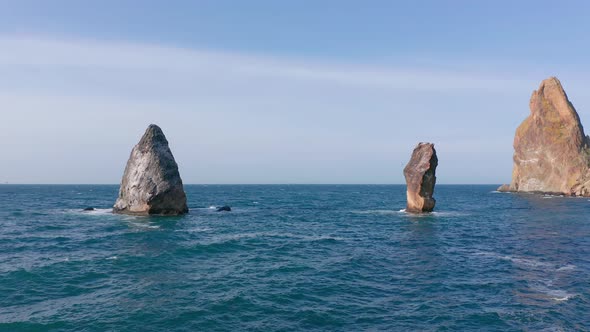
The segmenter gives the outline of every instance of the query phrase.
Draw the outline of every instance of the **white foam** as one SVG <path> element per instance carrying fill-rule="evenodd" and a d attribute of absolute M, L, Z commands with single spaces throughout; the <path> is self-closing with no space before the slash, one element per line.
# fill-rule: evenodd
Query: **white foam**
<path fill-rule="evenodd" d="M 72 209 L 60 210 L 59 213 L 73 214 L 94 215 L 103 215 L 112 214 L 112 208 L 100 209 L 102 208 L 95 208 L 94 210 L 86 211 L 82 209 Z"/>
<path fill-rule="evenodd" d="M 547 296 L 552 300 L 559 302 L 567 301 L 568 300 L 578 295 L 576 294 L 572 294 L 568 293 L 564 290 L 560 289 L 552 289 L 543 285 L 538 285 L 533 287 L 533 291 L 534 290 L 543 294 Z"/>
<path fill-rule="evenodd" d="M 183 229 L 178 229 L 174 231 L 177 232 L 182 232 L 193 233 L 208 232 L 212 230 L 212 228 L 206 227 L 195 227 L 197 228 Z"/>
<path fill-rule="evenodd" d="M 394 214 L 405 213 L 405 209 L 401 210 L 357 210 L 351 211 L 351 213 L 358 214 L 372 214 L 383 215 Z"/>
<path fill-rule="evenodd" d="M 141 222 L 128 221 L 128 224 L 133 227 L 139 228 L 150 229 L 158 229 L 161 227 L 158 225 L 153 225 L 149 223 Z"/>
<path fill-rule="evenodd" d="M 291 236 L 293 237 L 302 239 L 306 241 L 311 241 L 309 242 L 318 241 L 329 240 L 338 241 L 342 241 L 345 239 L 341 237 L 330 236 L 326 235 L 319 235 L 317 236 Z"/>
<path fill-rule="evenodd" d="M 107 208 L 109 209 L 95 209 L 91 211 L 82 211 L 82 213 L 86 214 L 95 215 L 99 215 L 112 214 L 112 208 Z"/>
<path fill-rule="evenodd" d="M 475 252 L 474 255 L 485 256 L 503 260 L 509 261 L 517 265 L 525 267 L 530 267 L 534 268 L 541 267 L 541 268 L 554 270 L 560 272 L 565 272 L 575 270 L 576 266 L 572 264 L 567 264 L 558 268 L 556 264 L 545 262 L 539 260 L 528 258 L 516 257 L 508 255 L 500 255 L 495 253 L 489 252 Z"/>
<path fill-rule="evenodd" d="M 530 267 L 543 267 L 547 268 L 549 267 L 554 268 L 556 265 L 552 264 L 539 261 L 534 259 L 522 258 L 506 255 L 500 255 L 495 253 L 487 252 L 476 252 L 475 255 L 492 257 L 497 259 L 506 260 L 514 263 L 518 265 Z"/>
<path fill-rule="evenodd" d="M 246 233 L 226 235 L 216 237 L 216 241 L 213 243 L 221 243 L 229 241 L 245 239 L 249 239 L 265 237 L 276 237 L 289 238 L 296 239 L 308 242 L 323 241 L 328 240 L 337 241 L 341 241 L 345 240 L 344 238 L 335 236 L 325 235 L 301 235 L 289 233 L 265 232 L 255 232 L 251 233 Z"/>
<path fill-rule="evenodd" d="M 116 256 L 112 256 L 105 259 L 109 260 L 116 260 L 119 258 Z"/>
<path fill-rule="evenodd" d="M 561 272 L 566 271 L 571 271 L 575 269 L 576 267 L 577 266 L 570 264 L 566 264 L 568 265 L 565 265 L 557 269 L 557 271 Z"/>

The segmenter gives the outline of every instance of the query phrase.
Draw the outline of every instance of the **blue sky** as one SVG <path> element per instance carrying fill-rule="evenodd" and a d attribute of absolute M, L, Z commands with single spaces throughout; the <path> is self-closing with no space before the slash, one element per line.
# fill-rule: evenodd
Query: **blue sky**
<path fill-rule="evenodd" d="M 159 123 L 168 137 L 185 183 L 403 183 L 402 169 L 417 141 L 434 141 L 439 155 L 438 183 L 502 183 L 511 181 L 513 131 L 528 114 L 528 99 L 543 78 L 554 75 L 560 79 L 583 122 L 590 121 L 590 99 L 588 95 L 590 46 L 590 3 L 583 1 L 289 1 L 94 1 L 0 1 L 0 150 L 3 154 L 0 181 L 14 183 L 119 183 L 129 152 L 149 123 Z"/>

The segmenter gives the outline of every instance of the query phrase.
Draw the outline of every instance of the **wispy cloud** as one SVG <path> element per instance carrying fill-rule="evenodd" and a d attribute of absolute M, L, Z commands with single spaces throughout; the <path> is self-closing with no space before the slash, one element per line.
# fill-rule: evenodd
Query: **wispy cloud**
<path fill-rule="evenodd" d="M 0 38 L 0 46 L 5 52 L 0 53 L 0 66 L 28 66 L 132 70 L 139 71 L 144 70 L 189 75 L 236 77 L 261 79 L 265 78 L 360 87 L 418 91 L 478 90 L 495 91 L 509 91 L 523 84 L 524 80 L 518 76 L 500 76 L 493 72 L 481 72 L 477 74 L 461 71 L 447 71 L 430 68 L 408 68 L 400 64 L 372 65 L 337 63 L 308 59 L 294 59 L 255 55 L 187 49 L 146 44 L 89 41 L 77 40 L 59 40 L 28 38 L 18 38 L 6 36 Z"/>
<path fill-rule="evenodd" d="M 0 97 L 2 117 L 0 124 L 0 149 L 7 157 L 1 166 L 2 181 L 21 182 L 118 182 L 129 150 L 148 123 L 161 124 L 169 138 L 187 183 L 274 183 L 278 182 L 303 183 L 398 183 L 403 182 L 401 170 L 414 144 L 426 140 L 434 141 L 441 155 L 441 182 L 489 182 L 510 175 L 512 131 L 527 112 L 527 99 L 533 84 L 522 75 L 501 75 L 494 71 L 442 70 L 438 68 L 406 66 L 402 63 L 365 64 L 304 58 L 290 58 L 189 49 L 147 44 L 0 36 Z M 492 169 L 484 174 L 464 161 L 465 142 L 478 142 L 469 145 L 469 157 Z M 35 166 L 42 163 L 43 171 Z"/>

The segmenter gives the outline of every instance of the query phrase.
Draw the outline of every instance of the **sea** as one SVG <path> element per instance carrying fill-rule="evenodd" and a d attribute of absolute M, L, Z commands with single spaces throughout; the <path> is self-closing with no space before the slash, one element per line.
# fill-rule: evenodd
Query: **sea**
<path fill-rule="evenodd" d="M 496 185 L 437 185 L 435 192 L 437 203 L 434 213 L 414 215 L 405 212 L 405 185 L 185 185 L 190 213 L 179 217 L 142 217 L 111 214 L 111 208 L 118 194 L 117 185 L 0 185 L 0 331 L 590 331 L 590 199 L 526 194 L 496 193 Z M 230 205 L 232 212 L 216 212 L 215 206 Z M 84 212 L 85 207 L 95 207 L 94 211 Z"/>

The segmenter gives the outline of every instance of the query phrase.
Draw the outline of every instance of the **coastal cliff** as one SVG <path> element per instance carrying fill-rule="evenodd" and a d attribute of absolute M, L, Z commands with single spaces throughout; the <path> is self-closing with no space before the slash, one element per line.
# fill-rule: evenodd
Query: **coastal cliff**
<path fill-rule="evenodd" d="M 582 196 L 590 196 L 590 179 L 589 166 L 590 162 L 589 139 L 585 134 L 579 117 L 574 107 L 568 98 L 559 80 L 555 77 L 551 77 L 542 81 L 538 89 L 533 92 L 530 101 L 530 114 L 517 129 L 514 140 L 514 164 L 511 184 L 507 187 L 501 186 L 500 191 L 549 193 Z"/>
<path fill-rule="evenodd" d="M 114 213 L 141 215 L 176 215 L 183 214 L 188 212 L 186 197 L 177 164 L 170 149 L 166 138 L 159 126 L 151 124 L 147 129 L 140 141 L 133 149 L 128 160 L 122 180 L 118 198 L 113 208 Z"/>

